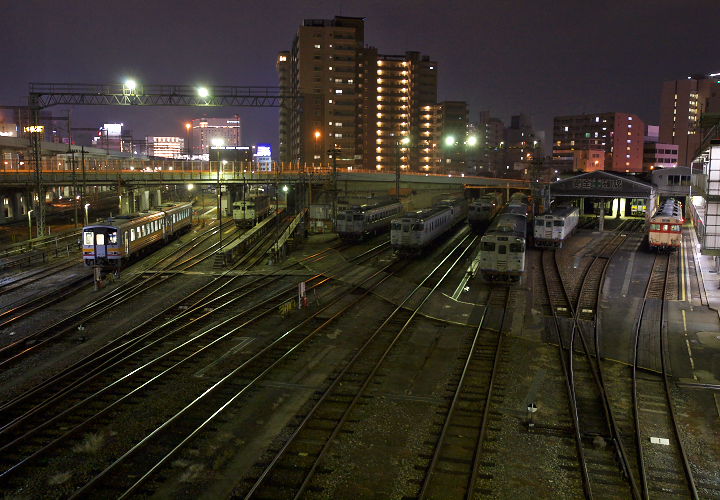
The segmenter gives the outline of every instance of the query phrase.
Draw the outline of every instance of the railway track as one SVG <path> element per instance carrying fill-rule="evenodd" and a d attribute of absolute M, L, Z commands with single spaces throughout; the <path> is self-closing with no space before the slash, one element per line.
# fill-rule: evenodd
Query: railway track
<path fill-rule="evenodd" d="M 207 362 L 222 359 L 234 341 L 237 332 L 277 309 L 278 305 L 294 297 L 296 286 L 294 282 L 256 304 L 250 306 L 215 325 L 203 328 L 200 334 L 193 334 L 201 327 L 198 320 L 212 313 L 204 312 L 196 319 L 184 318 L 181 327 L 177 325 L 158 331 L 144 343 L 134 343 L 132 352 L 128 352 L 127 345 L 112 359 L 101 359 L 99 365 L 78 364 L 71 372 L 84 374 L 82 379 L 73 379 L 69 386 L 65 377 L 56 377 L 25 395 L 2 406 L 0 411 L 4 424 L 0 431 L 0 459 L 6 468 L 0 477 L 4 481 L 73 437 L 102 427 L 110 412 L 118 412 L 122 407 L 136 404 L 137 399 L 157 389 L 158 385 L 168 384 L 168 378 L 187 378 L 197 375 L 197 362 L 203 358 Z M 247 295 L 249 292 L 222 303 L 222 307 L 230 306 Z M 268 287 L 268 279 L 257 279 L 255 290 Z M 315 287 L 328 280 L 317 275 Z M 170 336 L 181 336 L 173 345 L 169 345 Z M 376 248 L 363 254 L 365 259 L 380 248 Z M 207 310 L 207 303 L 201 302 L 197 309 Z M 221 307 L 213 307 L 212 311 L 218 311 Z M 307 258 L 317 259 L 319 254 Z"/>
<path fill-rule="evenodd" d="M 610 405 L 598 353 L 598 335 L 596 330 L 592 339 L 587 339 L 584 325 L 581 319 L 590 309 L 594 318 L 600 296 L 600 292 L 609 261 L 624 241 L 624 236 L 618 233 L 600 249 L 592 261 L 581 283 L 577 299 L 574 305 L 562 280 L 557 257 L 554 251 L 545 251 L 543 258 L 543 270 L 546 292 L 552 306 L 552 315 L 568 394 L 577 458 L 585 496 L 590 499 L 602 489 L 602 495 L 622 497 L 638 496 L 639 492 L 632 473 L 632 459 L 622 438 L 619 425 Z M 571 324 L 561 322 L 558 310 L 570 306 Z"/>
<path fill-rule="evenodd" d="M 217 233 L 217 228 L 213 228 L 185 243 L 180 251 L 167 256 L 160 261 L 165 267 L 146 276 L 141 273 L 135 275 L 112 291 L 93 301 L 74 313 L 47 327 L 19 339 L 0 348 L 0 368 L 3 368 L 52 341 L 62 337 L 90 319 L 97 317 L 121 303 L 142 293 L 174 277 L 173 273 L 163 274 L 163 271 L 188 269 L 211 257 L 218 243 L 213 243 L 208 248 L 200 249 L 196 255 L 188 255 L 194 250 Z M 36 312 L 43 309 L 43 305 L 32 300 L 11 309 L 9 316 L 2 322 L 2 326 L 7 326 Z M 54 292 L 59 296 L 66 296 L 83 285 L 72 281 Z"/>
<path fill-rule="evenodd" d="M 334 440 L 351 419 L 350 415 L 363 398 L 369 386 L 393 349 L 398 343 L 425 303 L 440 286 L 445 278 L 474 244 L 478 237 L 465 236 L 457 246 L 409 293 L 405 297 L 394 310 L 364 341 L 351 358 L 333 379 L 329 386 L 318 395 L 314 404 L 299 421 L 286 441 L 268 462 L 261 468 L 257 477 L 242 495 L 246 498 L 260 497 L 283 498 L 303 496 L 311 486 L 315 477 Z M 444 267 L 448 268 L 435 282 L 422 299 L 413 298 L 434 276 L 439 275 Z M 455 254 L 459 256 L 447 267 L 446 262 Z M 411 299 L 418 305 L 406 308 Z"/>
<path fill-rule="evenodd" d="M 0 280 L 0 296 L 4 295 L 17 289 L 40 280 L 44 278 L 78 265 L 80 261 L 78 256 L 69 261 L 65 260 L 55 264 L 28 272 L 16 277 L 7 277 Z"/>
<path fill-rule="evenodd" d="M 638 460 L 638 467 L 643 498 L 666 496 L 699 498 L 698 491 L 683 442 L 682 434 L 679 427 L 669 379 L 667 329 L 665 323 L 665 305 L 667 300 L 672 299 L 677 291 L 677 278 L 672 278 L 673 274 L 677 275 L 677 253 L 666 255 L 657 255 L 647 284 L 635 330 L 632 372 L 632 394 L 634 426 Z M 658 367 L 659 375 L 642 368 L 650 364 Z M 649 309 L 654 306 L 659 309 L 658 314 L 650 314 Z M 641 359 L 650 355 L 655 359 Z M 641 357 L 641 346 L 645 355 Z"/>
<path fill-rule="evenodd" d="M 493 287 L 468 349 L 449 404 L 435 413 L 444 415 L 443 422 L 436 424 L 439 429 L 433 448 L 428 454 L 430 459 L 418 492 L 417 498 L 473 498 L 477 495 L 493 495 L 492 489 L 478 486 L 478 472 L 487 435 L 492 432 L 491 423 L 499 418 L 497 414 L 491 416 L 491 408 L 499 403 L 504 387 L 495 381 L 502 361 L 507 362 L 507 354 L 502 347 L 512 302 L 511 295 L 518 292 L 510 287 Z M 498 325 L 489 325 L 488 307 L 500 307 L 503 311 Z"/>

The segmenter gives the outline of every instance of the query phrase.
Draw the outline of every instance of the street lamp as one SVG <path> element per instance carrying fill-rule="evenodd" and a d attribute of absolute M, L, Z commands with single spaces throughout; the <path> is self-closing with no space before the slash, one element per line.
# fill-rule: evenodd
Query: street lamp
<path fill-rule="evenodd" d="M 319 130 L 315 130 L 314 135 L 315 142 L 314 159 L 319 159 L 318 156 L 318 140 L 319 140 L 321 136 L 321 132 Z"/>
<path fill-rule="evenodd" d="M 219 251 L 222 247 L 222 211 L 221 188 L 221 171 L 222 167 L 221 152 L 220 148 L 224 147 L 224 139 L 216 137 L 211 140 L 211 144 L 218 149 L 218 160 L 217 183 L 217 213 L 219 225 Z"/>
<path fill-rule="evenodd" d="M 85 222 L 85 226 L 89 225 L 88 208 L 89 210 L 90 204 L 91 203 L 86 203 L 84 206 Z"/>

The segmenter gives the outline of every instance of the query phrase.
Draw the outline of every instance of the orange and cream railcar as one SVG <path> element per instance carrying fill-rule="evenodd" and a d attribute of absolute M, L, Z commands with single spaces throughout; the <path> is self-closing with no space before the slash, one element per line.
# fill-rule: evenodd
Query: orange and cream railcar
<path fill-rule="evenodd" d="M 650 249 L 661 251 L 670 251 L 678 249 L 681 245 L 682 239 L 682 226 L 685 221 L 683 214 L 683 207 L 681 202 L 671 198 L 665 201 L 660 208 L 650 219 L 648 235 L 648 241 Z"/>
<path fill-rule="evenodd" d="M 190 228 L 192 221 L 192 205 L 188 203 L 180 204 L 167 204 L 155 210 L 131 215 L 113 217 L 102 223 L 98 223 L 84 227 L 82 235 L 83 253 L 83 260 L 87 266 L 98 265 L 104 267 L 120 267 L 125 262 L 154 246 L 163 244 Z"/>

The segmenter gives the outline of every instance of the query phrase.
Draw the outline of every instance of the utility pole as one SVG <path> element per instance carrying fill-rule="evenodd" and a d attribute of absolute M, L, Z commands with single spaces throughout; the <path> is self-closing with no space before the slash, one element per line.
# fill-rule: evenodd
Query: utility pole
<path fill-rule="evenodd" d="M 45 196 L 42 178 L 41 139 L 41 135 L 44 131 L 44 127 L 39 122 L 39 106 L 37 102 L 37 96 L 32 95 L 28 98 L 31 111 L 31 125 L 25 128 L 25 132 L 29 133 L 30 140 L 30 144 L 34 161 L 36 181 L 37 205 L 36 216 L 37 236 L 42 237 L 45 232 Z"/>

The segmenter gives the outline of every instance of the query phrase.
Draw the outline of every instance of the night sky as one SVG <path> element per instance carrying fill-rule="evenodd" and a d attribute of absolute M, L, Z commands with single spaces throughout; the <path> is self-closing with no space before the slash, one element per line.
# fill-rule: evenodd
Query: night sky
<path fill-rule="evenodd" d="M 276 52 L 289 49 L 298 26 L 307 18 L 330 18 L 337 15 L 366 17 L 365 42 L 388 54 L 417 50 L 439 62 L 439 100 L 467 100 L 473 122 L 483 108 L 508 122 L 510 114 L 529 113 L 537 129 L 546 130 L 550 141 L 553 115 L 615 111 L 636 113 L 648 123 L 657 124 L 661 82 L 698 73 L 720 72 L 717 30 L 720 23 L 720 0 L 636 0 L 587 2 L 580 0 L 492 1 L 323 1 L 307 2 L 267 0 L 260 2 L 221 0 L 125 0 L 118 2 L 79 0 L 0 0 L 0 33 L 3 72 L 0 87 L 0 105 L 25 104 L 29 82 L 88 83 L 122 82 L 129 75 L 144 84 L 278 85 L 275 69 Z M 183 122 L 191 117 L 240 115 L 243 121 L 243 143 L 277 142 L 277 113 L 276 109 L 230 108 L 202 110 L 195 108 L 159 108 L 79 107 L 72 110 L 73 127 L 96 127 L 105 122 L 124 122 L 138 139 L 146 135 L 184 135 Z M 57 115 L 65 108 L 50 108 Z"/>

